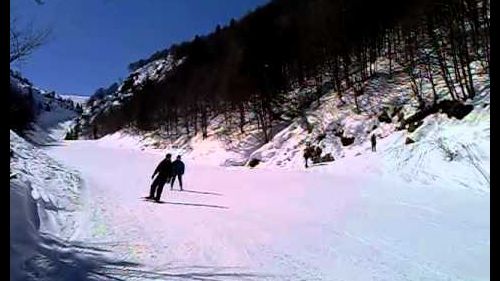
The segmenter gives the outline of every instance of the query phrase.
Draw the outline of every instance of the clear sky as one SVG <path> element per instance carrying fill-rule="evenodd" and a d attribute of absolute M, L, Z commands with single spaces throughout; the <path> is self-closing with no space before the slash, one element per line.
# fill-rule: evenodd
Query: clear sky
<path fill-rule="evenodd" d="M 44 0 L 45 4 L 37 5 L 34 0 L 11 0 L 11 14 L 23 20 L 30 19 L 34 25 L 52 30 L 49 41 L 24 62 L 13 67 L 19 70 L 38 87 L 63 93 L 90 95 L 98 88 L 107 86 L 121 78 L 125 78 L 128 74 L 127 66 L 131 62 L 148 57 L 156 51 L 167 48 L 174 43 L 192 39 L 197 34 L 206 34 L 215 29 L 217 24 L 226 25 L 232 17 L 239 18 L 251 10 L 270 1 L 268 0 Z"/>

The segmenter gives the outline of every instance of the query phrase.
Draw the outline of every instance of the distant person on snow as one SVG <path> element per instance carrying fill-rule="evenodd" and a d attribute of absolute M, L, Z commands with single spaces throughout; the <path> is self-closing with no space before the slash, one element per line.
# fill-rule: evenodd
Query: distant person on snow
<path fill-rule="evenodd" d="M 171 153 L 167 153 L 165 159 L 161 161 L 155 170 L 152 176 L 152 180 L 158 173 L 158 176 L 154 180 L 151 186 L 150 195 L 146 199 L 153 199 L 157 202 L 159 202 L 164 185 L 169 182 L 172 176 L 172 170 Z M 155 195 L 156 192 L 156 197 Z"/>
<path fill-rule="evenodd" d="M 183 162 L 181 161 L 181 157 L 179 154 L 176 158 L 176 160 L 172 163 L 173 173 L 171 183 L 171 189 L 172 191 L 173 187 L 176 177 L 178 178 L 180 187 L 180 190 L 183 191 L 182 180 L 182 175 L 183 175 L 185 170 L 185 166 Z"/>
<path fill-rule="evenodd" d="M 313 163 L 317 163 L 321 162 L 321 159 L 322 149 L 318 146 L 317 145 L 314 151 L 314 157 L 312 157 Z"/>
<path fill-rule="evenodd" d="M 304 148 L 304 152 L 303 156 L 305 160 L 305 168 L 308 168 L 308 159 L 311 158 L 313 153 L 312 152 L 312 146 L 311 148 L 310 143 L 307 143 L 306 146 L 305 150 Z"/>
<path fill-rule="evenodd" d="M 371 138 L 371 142 L 372 152 L 376 152 L 376 138 L 375 134 L 372 134 Z"/>

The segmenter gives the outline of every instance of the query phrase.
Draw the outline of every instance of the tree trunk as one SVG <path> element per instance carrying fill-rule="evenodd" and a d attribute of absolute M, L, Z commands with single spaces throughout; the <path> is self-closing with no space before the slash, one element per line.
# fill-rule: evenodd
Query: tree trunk
<path fill-rule="evenodd" d="M 389 75 L 392 75 L 392 41 L 391 43 L 392 32 L 389 32 L 388 35 L 388 49 L 389 67 Z"/>
<path fill-rule="evenodd" d="M 244 105 L 241 101 L 239 104 L 239 114 L 240 120 L 239 125 L 240 131 L 243 135 L 244 134 L 245 116 L 245 110 Z"/>
<path fill-rule="evenodd" d="M 261 125 L 263 134 L 264 136 L 264 140 L 266 143 L 269 142 L 268 126 L 267 122 L 266 111 L 266 107 L 264 103 L 264 99 L 261 99 L 260 106 L 259 110 L 258 117 L 260 120 Z"/>
<path fill-rule="evenodd" d="M 436 86 L 435 83 L 433 76 L 432 69 L 432 62 L 430 61 L 430 57 L 428 57 L 428 62 L 426 65 L 426 69 L 429 81 L 431 84 L 431 86 L 433 94 L 433 105 L 435 105 L 437 104 L 438 96 L 435 86 Z"/>
<path fill-rule="evenodd" d="M 194 132 L 196 136 L 198 133 L 198 110 L 196 107 L 194 114 L 194 131 L 196 132 Z"/>
<path fill-rule="evenodd" d="M 446 58 L 444 54 L 441 50 L 436 34 L 434 32 L 434 28 L 430 22 L 427 26 L 428 28 L 428 32 L 431 38 L 432 48 L 433 46 L 434 52 L 435 52 L 438 59 L 438 63 L 441 71 L 441 75 L 450 93 L 451 98 L 454 100 L 458 99 L 457 98 L 455 93 L 456 93 L 454 86 L 451 81 L 451 78 L 449 72 L 447 68 Z M 429 21 L 433 20 L 429 18 Z"/>
<path fill-rule="evenodd" d="M 203 105 L 202 108 L 201 126 L 202 132 L 202 137 L 203 139 L 207 138 L 208 135 L 207 130 L 208 123 L 207 116 L 207 110 L 205 105 Z"/>
<path fill-rule="evenodd" d="M 475 89 L 474 89 L 472 72 L 470 67 L 471 59 L 469 53 L 468 41 L 466 35 L 465 36 L 466 32 L 465 20 L 463 18 L 461 22 L 464 35 L 464 39 L 461 45 L 462 49 L 462 56 L 460 56 L 462 60 L 462 66 L 463 76 L 466 77 L 466 84 L 468 91 L 468 97 L 470 98 L 474 98 L 475 94 Z"/>
<path fill-rule="evenodd" d="M 185 123 L 186 134 L 189 135 L 190 135 L 189 120 L 189 115 L 185 115 L 184 119 Z"/>

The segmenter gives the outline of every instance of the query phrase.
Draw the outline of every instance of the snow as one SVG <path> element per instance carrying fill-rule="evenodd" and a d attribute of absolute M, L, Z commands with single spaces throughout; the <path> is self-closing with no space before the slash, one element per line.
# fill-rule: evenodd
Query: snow
<path fill-rule="evenodd" d="M 222 129 L 220 123 L 212 122 L 207 139 L 198 135 L 192 138 L 180 138 L 166 145 L 158 131 L 143 136 L 123 131 L 95 140 L 68 141 L 60 145 L 46 148 L 46 153 L 67 167 L 79 171 L 84 183 L 81 212 L 77 229 L 71 239 L 83 245 L 94 245 L 105 254 L 105 263 L 96 271 L 102 276 L 127 280 L 432 280 L 489 280 L 490 260 L 490 158 L 489 154 L 490 134 L 489 88 L 485 86 L 471 103 L 475 105 L 474 110 L 462 120 L 450 119 L 444 114 L 429 115 L 414 133 L 396 131 L 394 124 L 378 123 L 375 116 L 354 114 L 346 110 L 332 110 L 336 104 L 335 96 L 326 96 L 322 104 L 308 113 L 315 128 L 312 135 L 306 135 L 304 126 L 297 120 L 275 135 L 271 142 L 255 150 L 245 149 L 259 143 L 251 135 L 231 137 L 232 143 L 217 133 Z M 144 201 L 143 197 L 148 194 L 152 171 L 167 152 L 174 155 L 181 154 L 186 164 L 183 192 L 165 187 L 161 204 Z M 301 153 L 304 142 L 339 124 L 344 128 L 344 136 L 356 136 L 355 144 L 342 148 L 338 140 L 327 135 L 323 144 L 335 154 L 336 161 L 304 169 Z M 371 153 L 367 134 L 375 123 L 379 127 L 372 132 L 378 135 L 377 152 Z M 266 161 L 254 168 L 233 166 L 252 156 Z M 404 145 L 407 137 L 414 139 L 416 143 Z"/>
<path fill-rule="evenodd" d="M 184 279 L 233 280 L 489 280 L 489 191 L 480 180 L 471 179 L 469 183 L 472 188 L 461 188 L 454 178 L 435 178 L 432 184 L 409 182 L 395 175 L 383 166 L 384 158 L 376 154 L 359 157 L 347 157 L 330 165 L 303 171 L 272 168 L 251 169 L 242 167 L 226 168 L 196 159 L 186 158 L 185 192 L 171 191 L 166 186 L 162 198 L 165 204 L 156 204 L 140 199 L 149 192 L 150 175 L 167 150 L 162 153 L 137 149 L 137 140 L 123 138 L 114 148 L 111 141 L 72 141 L 63 146 L 50 147 L 48 154 L 68 166 L 81 172 L 88 194 L 85 202 L 88 212 L 75 239 L 84 243 L 93 243 L 112 253 L 111 258 L 136 265 L 102 270 L 107 275 L 128 280 Z"/>
<path fill-rule="evenodd" d="M 170 71 L 173 67 L 177 66 L 183 62 L 183 60 L 175 61 L 172 55 L 169 54 L 166 59 L 161 59 L 153 61 L 138 69 L 132 73 L 137 75 L 137 77 L 134 81 L 134 85 L 138 85 L 143 84 L 146 79 L 159 79 L 164 76 L 166 72 Z"/>
<path fill-rule="evenodd" d="M 209 165 L 222 166 L 240 166 L 246 164 L 246 158 L 236 152 L 227 149 L 227 145 L 211 131 L 210 137 L 203 139 L 201 133 L 191 138 L 179 138 L 174 142 L 169 145 L 165 145 L 161 140 L 161 136 L 156 135 L 156 133 L 143 135 L 131 133 L 124 130 L 114 133 L 103 137 L 96 141 L 96 145 L 104 147 L 116 147 L 142 151 L 146 151 L 149 153 L 164 155 L 163 150 L 168 148 L 174 156 L 178 155 L 182 155 L 184 159 L 188 159 Z"/>
<path fill-rule="evenodd" d="M 473 111 L 462 120 L 452 119 L 447 118 L 445 114 L 435 114 L 424 119 L 424 124 L 414 132 L 406 135 L 418 142 L 406 147 L 399 145 L 404 142 L 404 133 L 394 134 L 384 141 L 387 148 L 384 152 L 384 167 L 391 171 L 402 174 L 404 179 L 409 181 L 416 179 L 426 183 L 432 183 L 439 178 L 440 181 L 448 181 L 450 186 L 460 186 L 486 192 L 489 191 L 490 179 L 490 101 L 489 90 L 484 90 L 474 101 L 475 107 Z"/>
<path fill-rule="evenodd" d="M 31 142 L 38 145 L 51 145 L 59 141 L 64 138 L 69 129 L 73 126 L 76 115 L 74 111 L 56 107 L 52 111 L 48 112 L 45 111 L 40 114 L 32 125 L 30 130 L 25 132 L 25 137 Z"/>
<path fill-rule="evenodd" d="M 266 162 L 254 168 L 220 166 L 228 159 L 237 159 L 238 154 L 227 150 L 224 142 L 211 131 L 208 140 L 197 137 L 183 140 L 162 149 L 154 149 L 156 137 L 133 135 L 121 132 L 95 140 L 66 141 L 40 150 L 11 133 L 11 148 L 17 153 L 10 168 L 21 177 L 11 180 L 11 201 L 22 207 L 11 211 L 11 228 L 22 233 L 11 240 L 12 272 L 20 280 L 63 280 L 77 276 L 83 280 L 100 280 L 116 278 L 127 280 L 432 280 L 489 280 L 490 235 L 489 150 L 489 91 L 485 90 L 475 101 L 475 110 L 462 120 L 449 119 L 440 113 L 424 118 L 424 124 L 411 134 L 401 131 L 395 132 L 391 124 L 379 126 L 378 153 L 370 153 L 366 140 L 344 150 L 343 157 L 327 165 L 317 165 L 310 169 L 303 169 L 301 155 L 290 156 L 295 165 L 283 169 Z M 186 166 L 183 192 L 165 187 L 161 205 L 140 198 L 148 194 L 152 171 L 167 152 L 183 155 Z M 296 138 L 304 128 L 297 124 L 278 133 L 261 153 L 300 151 Z M 362 131 L 368 122 L 360 116 L 353 116 L 342 121 L 351 132 Z M 407 135 L 416 140 L 415 144 L 403 145 Z M 64 252 L 67 256 L 65 264 L 56 262 Z M 457 152 L 453 159 L 447 159 L 447 151 Z"/>
<path fill-rule="evenodd" d="M 17 174 L 14 182 L 19 186 L 27 186 L 30 190 L 31 196 L 38 206 L 38 211 L 41 217 L 41 231 L 64 236 L 70 236 L 76 227 L 73 225 L 68 225 L 68 222 L 73 221 L 72 217 L 75 216 L 75 210 L 78 209 L 80 179 L 77 173 L 62 166 L 48 156 L 41 150 L 28 143 L 11 131 L 11 145 L 14 155 L 11 161 L 11 173 Z"/>
<path fill-rule="evenodd" d="M 35 114 L 35 119 L 32 123 L 29 130 L 24 131 L 22 136 L 34 144 L 41 145 L 50 145 L 64 138 L 68 130 L 74 123 L 73 119 L 77 118 L 77 113 L 72 103 L 73 95 L 68 99 L 53 92 L 48 92 L 33 86 L 28 80 L 17 74 L 11 72 L 10 81 L 11 88 L 14 93 L 21 95 L 32 95 L 33 99 L 32 107 Z"/>
<path fill-rule="evenodd" d="M 393 76 L 388 76 L 388 61 L 380 58 L 377 62 L 378 67 L 376 75 L 365 83 L 365 94 L 358 98 L 361 110 L 359 114 L 354 113 L 354 103 L 352 89 L 344 93 L 341 102 L 338 93 L 330 91 L 321 98 L 319 105 L 315 102 L 306 110 L 302 116 L 274 125 L 273 136 L 270 142 L 264 144 L 262 133 L 255 124 L 246 124 L 245 133 L 241 134 L 239 130 L 226 128 L 223 116 L 219 115 L 212 118 L 209 123 L 207 138 L 203 139 L 201 133 L 194 136 L 187 137 L 181 134 L 177 137 L 167 136 L 160 129 L 152 133 L 134 132 L 123 130 L 116 133 L 121 136 L 129 135 L 142 139 L 142 148 L 153 147 L 162 149 L 167 148 L 182 147 L 185 152 L 195 158 L 224 166 L 242 166 L 252 159 L 258 159 L 262 162 L 259 166 L 281 167 L 287 169 L 297 169 L 303 166 L 302 152 L 307 142 L 321 146 L 324 154 L 329 153 L 338 159 L 364 153 L 366 144 L 372 132 L 380 138 L 384 138 L 395 132 L 397 123 L 389 124 L 378 122 L 378 116 L 384 108 L 392 108 L 396 105 L 400 105 L 406 117 L 416 112 L 417 104 L 412 95 L 408 76 L 401 66 L 393 64 Z M 165 63 L 161 60 L 149 64 L 135 72 L 142 78 L 159 79 L 153 75 L 157 64 L 161 65 Z M 354 144 L 344 147 L 338 137 L 334 135 L 334 131 L 340 129 L 344 130 L 343 137 L 355 137 Z M 299 96 L 308 94 L 312 89 L 300 89 L 289 92 L 288 100 L 293 101 Z M 478 87 L 489 83 L 489 78 L 478 72 L 475 76 Z M 442 99 L 446 93 L 444 81 L 436 79 L 436 88 Z M 326 137 L 321 141 L 316 140 L 322 135 Z M 250 112 L 246 117 L 248 121 L 251 117 Z M 308 126 L 312 128 L 312 132 L 308 133 Z M 376 124 L 377 129 L 372 130 Z"/>
<path fill-rule="evenodd" d="M 63 98 L 71 100 L 76 103 L 82 105 L 82 106 L 85 105 L 89 98 L 89 96 L 75 95 L 64 94 L 60 96 L 64 97 Z"/>
<path fill-rule="evenodd" d="M 49 261 L 58 250 L 57 248 L 48 244 L 56 237 L 67 239 L 73 235 L 77 228 L 77 219 L 81 206 L 79 190 L 81 183 L 77 173 L 67 169 L 56 162 L 39 149 L 30 144 L 11 131 L 10 136 L 10 146 L 15 155 L 11 158 L 10 211 L 11 251 L 11 280 L 35 280 L 33 274 L 49 270 L 48 268 L 57 268 L 61 271 L 61 266 L 56 264 L 56 261 Z"/>
<path fill-rule="evenodd" d="M 39 221 L 36 204 L 29 194 L 29 185 L 13 182 L 10 187 L 11 188 L 10 197 L 10 246 L 10 270 L 11 280 L 26 280 L 28 273 L 22 270 L 24 262 L 36 255 L 36 248 L 40 238 L 38 234 Z"/>
<path fill-rule="evenodd" d="M 135 94 L 136 90 L 141 88 L 147 80 L 161 81 L 166 77 L 168 73 L 184 62 L 185 58 L 177 59 L 176 61 L 172 55 L 166 56 L 168 57 L 157 60 L 151 62 L 131 73 L 126 80 L 126 83 L 132 82 L 126 88 L 124 81 L 115 92 L 100 98 L 95 99 L 91 104 L 84 107 L 84 112 L 76 121 L 83 129 L 84 133 L 90 131 L 91 125 L 96 119 L 104 114 L 108 114 L 113 111 L 118 110 Z"/>

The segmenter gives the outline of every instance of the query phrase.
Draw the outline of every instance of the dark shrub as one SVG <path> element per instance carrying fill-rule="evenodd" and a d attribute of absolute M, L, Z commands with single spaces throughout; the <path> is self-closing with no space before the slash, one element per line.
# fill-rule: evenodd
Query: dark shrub
<path fill-rule="evenodd" d="M 253 158 L 249 161 L 248 166 L 252 167 L 252 168 L 257 166 L 260 162 L 260 160 L 255 158 Z"/>
<path fill-rule="evenodd" d="M 445 112 L 449 118 L 454 117 L 460 120 L 462 119 L 466 116 L 473 110 L 474 106 L 470 104 L 466 105 L 458 101 L 443 101 L 440 103 L 440 107 L 444 114 Z"/>
<path fill-rule="evenodd" d="M 388 113 L 384 110 L 379 116 L 378 119 L 380 122 L 391 123 L 392 121 Z"/>
<path fill-rule="evenodd" d="M 321 162 L 331 162 L 335 160 L 333 156 L 332 157 L 331 153 L 328 153 L 326 154 L 322 157 Z"/>
<path fill-rule="evenodd" d="M 423 122 L 421 119 L 420 121 L 414 122 L 409 124 L 408 128 L 408 132 L 413 132 L 424 123 Z"/>
<path fill-rule="evenodd" d="M 13 92 L 11 88 L 10 97 L 9 114 L 10 128 L 17 132 L 21 132 L 24 130 L 29 128 L 30 123 L 34 121 L 35 117 L 35 110 L 33 100 L 30 96 L 24 96 L 20 94 Z"/>
<path fill-rule="evenodd" d="M 319 142 L 326 138 L 326 134 L 324 133 L 319 135 L 318 135 L 316 139 L 317 142 Z"/>
<path fill-rule="evenodd" d="M 412 139 L 408 137 L 407 137 L 405 141 L 405 144 L 411 144 L 416 142 Z"/>
<path fill-rule="evenodd" d="M 353 137 L 343 137 L 342 135 L 341 140 L 341 142 L 343 146 L 348 146 L 354 143 L 355 138 Z"/>

